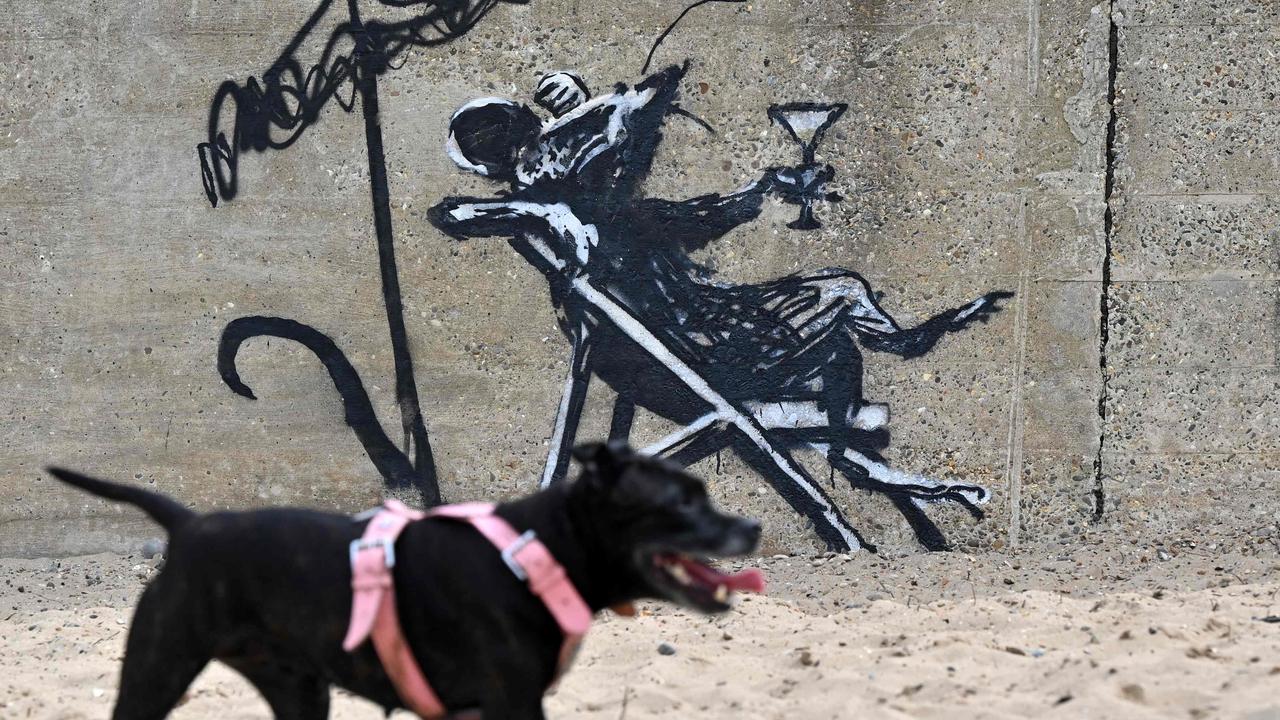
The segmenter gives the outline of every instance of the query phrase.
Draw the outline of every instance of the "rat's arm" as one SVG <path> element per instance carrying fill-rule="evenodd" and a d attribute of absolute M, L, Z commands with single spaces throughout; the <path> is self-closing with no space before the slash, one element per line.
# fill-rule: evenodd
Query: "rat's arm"
<path fill-rule="evenodd" d="M 897 324 L 880 310 L 878 305 L 874 306 L 895 330 L 886 332 L 884 327 L 876 327 L 873 323 L 859 322 L 862 318 L 855 312 L 853 327 L 865 347 L 909 358 L 917 357 L 931 350 L 944 334 L 961 330 L 974 322 L 986 323 L 992 315 L 1000 310 L 999 302 L 1013 296 L 1011 292 L 997 291 L 984 295 L 965 305 L 942 312 L 919 325 L 908 329 L 897 328 Z"/>
<path fill-rule="evenodd" d="M 652 198 L 637 201 L 637 207 L 643 217 L 654 224 L 655 234 L 677 241 L 688 251 L 698 250 L 736 228 L 757 218 L 760 214 L 765 194 L 775 194 L 787 201 L 795 201 L 803 189 L 797 170 L 785 168 L 770 168 L 757 180 L 743 188 L 727 195 L 710 194 L 677 201 Z M 831 172 L 830 168 L 824 168 L 822 180 L 829 179 Z"/>
<path fill-rule="evenodd" d="M 490 199 L 451 197 L 432 207 L 428 212 L 429 222 L 456 240 L 480 237 L 515 237 L 529 235 L 545 241 L 561 261 L 585 267 L 591 248 L 598 244 L 598 232 L 593 224 L 584 224 L 565 203 L 539 203 L 516 198 Z"/>
<path fill-rule="evenodd" d="M 753 188 L 725 196 L 711 194 L 679 201 L 656 199 L 644 199 L 637 203 L 640 216 L 652 223 L 651 234 L 678 242 L 687 251 L 697 250 L 739 226 L 755 219 L 761 212 L 763 192 Z"/>

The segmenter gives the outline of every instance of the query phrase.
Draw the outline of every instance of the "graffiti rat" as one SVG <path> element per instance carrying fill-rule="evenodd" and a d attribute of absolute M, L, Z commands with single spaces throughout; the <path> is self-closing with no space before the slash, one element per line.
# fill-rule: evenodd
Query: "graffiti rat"
<path fill-rule="evenodd" d="M 581 77 L 563 71 L 543 76 L 534 101 L 553 115 L 545 121 L 525 105 L 498 98 L 480 98 L 461 107 L 452 118 L 445 150 L 459 167 L 508 184 L 509 192 L 497 198 L 448 197 L 430 209 L 429 221 L 454 238 L 503 237 L 547 278 L 562 330 L 573 345 L 569 371 L 542 484 L 563 479 L 590 378 L 599 377 L 617 393 L 610 436 L 626 440 L 637 405 L 685 427 L 649 449 L 687 464 L 731 446 L 804 515 L 831 546 L 868 545 L 845 521 L 821 488 L 785 453 L 799 447 L 816 449 L 855 487 L 885 493 L 905 516 L 922 544 L 932 549 L 946 548 L 945 537 L 921 509 L 924 502 L 953 501 L 979 516 L 989 491 L 977 485 L 937 481 L 890 468 L 878 452 L 887 445 L 887 409 L 862 397 L 862 348 L 912 358 L 926 353 L 946 334 L 989 319 L 1009 293 L 993 292 L 904 329 L 881 306 L 865 279 L 849 269 L 829 268 L 757 284 L 727 284 L 688 255 L 759 216 L 766 195 L 807 208 L 794 227 L 814 228 L 813 200 L 830 197 L 825 189 L 834 169 L 813 163 L 811 150 L 798 168 L 771 168 L 736 192 L 673 200 L 640 196 L 639 189 L 652 164 L 666 116 L 683 113 L 675 103 L 688 65 L 670 67 L 593 99 Z M 794 104 L 772 108 L 771 117 L 786 111 L 814 112 L 817 105 Z"/>
<path fill-rule="evenodd" d="M 816 228 L 815 203 L 839 199 L 825 190 L 835 171 L 814 161 L 814 149 L 845 106 L 795 103 L 770 107 L 770 116 L 800 143 L 806 157 L 800 166 L 771 168 L 736 192 L 670 200 L 640 195 L 668 116 L 681 115 L 711 129 L 677 103 L 686 67 L 671 67 L 597 98 L 572 71 L 546 74 L 533 100 L 552 116 L 545 121 L 523 105 L 491 98 L 471 102 L 454 116 L 447 151 L 459 166 L 509 185 L 512 193 L 499 199 L 448 198 L 429 213 L 436 226 L 457 237 L 502 236 L 546 275 L 573 351 L 542 484 L 563 478 L 590 377 L 599 376 L 617 392 L 610 436 L 626 440 L 638 406 L 684 426 L 647 450 L 688 464 L 729 446 L 760 472 L 833 548 L 867 545 L 790 451 L 816 448 L 855 487 L 886 493 L 928 548 L 943 549 L 946 539 L 922 510 L 924 502 L 953 501 L 979 516 L 989 493 L 980 486 L 939 481 L 890 468 L 878 452 L 888 445 L 887 408 L 862 397 L 862 348 L 913 357 L 926 353 L 945 334 L 988 319 L 1006 293 L 990 293 L 911 328 L 902 328 L 883 308 L 863 277 L 848 269 L 830 268 L 750 285 L 725 283 L 689 255 L 758 216 L 767 195 L 802 207 L 792 229 Z M 289 147 L 332 99 L 348 112 L 359 102 L 365 122 L 374 222 L 404 435 L 403 451 L 390 440 L 372 411 L 362 380 L 329 336 L 294 320 L 250 315 L 228 323 L 218 350 L 218 370 L 229 387 L 245 397 L 255 397 L 236 370 L 235 357 L 245 340 L 264 335 L 303 343 L 323 362 L 344 402 L 346 418 L 390 489 L 414 488 L 428 506 L 441 498 L 408 348 L 394 249 L 376 81 L 406 49 L 447 43 L 472 29 L 498 0 L 380 0 L 381 4 L 410 15 L 399 21 L 362 18 L 354 0 L 307 73 L 298 58 L 305 39 L 325 37 L 318 23 L 335 5 L 324 0 L 261 79 L 223 83 L 210 107 L 209 139 L 198 147 L 205 189 L 211 204 L 237 197 L 239 153 Z"/>

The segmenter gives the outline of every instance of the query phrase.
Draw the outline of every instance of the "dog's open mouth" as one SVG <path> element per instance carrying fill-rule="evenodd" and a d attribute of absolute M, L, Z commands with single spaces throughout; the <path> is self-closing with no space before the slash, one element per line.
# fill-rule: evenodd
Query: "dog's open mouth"
<path fill-rule="evenodd" d="M 763 592 L 765 585 L 764 575 L 757 569 L 751 568 L 730 574 L 719 571 L 705 561 L 677 552 L 662 552 L 651 555 L 652 571 L 658 584 L 670 594 L 672 599 L 705 612 L 721 612 L 730 609 L 729 599 L 732 592 Z"/>

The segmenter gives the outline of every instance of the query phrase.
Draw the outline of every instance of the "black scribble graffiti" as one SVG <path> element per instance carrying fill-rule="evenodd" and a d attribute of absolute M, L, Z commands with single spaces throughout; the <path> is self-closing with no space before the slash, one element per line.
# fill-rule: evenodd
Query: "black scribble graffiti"
<path fill-rule="evenodd" d="M 802 164 L 795 168 L 771 168 L 737 192 L 674 200 L 640 196 L 639 187 L 650 170 L 666 117 L 672 113 L 687 67 L 672 66 L 593 100 L 583 79 L 564 72 L 544 76 L 534 98 L 554 116 L 546 122 L 525 105 L 495 97 L 471 101 L 453 115 L 446 150 L 460 167 L 508 184 L 510 190 L 495 198 L 451 197 L 430 209 L 430 222 L 454 238 L 501 237 L 547 278 L 561 328 L 571 344 L 571 358 L 542 481 L 545 486 L 564 477 L 590 379 L 598 376 L 616 392 L 610 438 L 628 439 L 637 406 L 680 424 L 680 429 L 644 449 L 688 464 L 730 447 L 770 482 L 784 499 L 813 522 L 817 535 L 834 548 L 870 547 L 791 452 L 802 447 L 816 450 L 855 487 L 887 494 L 928 549 L 945 549 L 945 537 L 922 509 L 927 502 L 951 501 L 979 516 L 989 493 L 981 486 L 936 480 L 890 468 L 878 452 L 888 445 L 888 408 L 862 397 L 862 347 L 912 358 L 928 352 L 945 334 L 988 319 L 1008 293 L 992 292 L 911 328 L 902 328 L 884 311 L 865 279 L 848 269 L 832 268 L 751 285 L 726 284 L 688 255 L 759 215 L 766 195 L 802 207 L 794 228 L 815 228 L 814 202 L 839 199 L 825 191 L 834 169 L 814 162 L 818 142 L 843 110 L 841 105 L 796 104 L 775 106 L 768 113 L 802 145 Z"/>
<path fill-rule="evenodd" d="M 408 49 L 438 46 L 457 39 L 475 26 L 500 0 L 377 0 L 381 5 L 411 11 L 411 17 L 393 22 L 362 19 L 358 0 L 335 4 L 334 0 L 322 0 L 261 79 L 251 78 L 242 83 L 224 81 L 210 105 L 207 140 L 196 146 L 204 190 L 211 206 L 239 195 L 239 163 L 243 152 L 287 149 L 317 120 L 330 100 L 349 113 L 359 105 L 364 121 L 375 232 L 383 294 L 395 369 L 395 383 L 405 449 L 400 461 L 390 458 L 383 431 L 374 416 L 359 409 L 368 405 L 367 394 L 354 371 L 335 372 L 335 368 L 350 367 L 340 349 L 316 330 L 275 318 L 247 318 L 226 328 L 219 354 L 219 370 L 234 390 L 252 398 L 234 370 L 235 349 L 254 332 L 296 339 L 317 354 L 330 371 L 347 409 L 348 421 L 390 487 L 415 486 L 426 505 L 439 504 L 440 496 L 435 466 L 414 377 L 395 256 L 385 155 L 379 112 L 378 80 Z M 308 64 L 299 59 L 308 40 L 324 37 L 318 27 L 333 11 L 341 18 L 322 45 L 318 60 Z"/>
<path fill-rule="evenodd" d="M 247 151 L 262 152 L 290 147 L 319 117 L 331 100 L 348 113 L 366 91 L 360 83 L 373 80 L 390 69 L 407 50 L 442 45 L 461 37 L 498 4 L 499 0 L 376 0 L 384 6 L 417 9 L 417 15 L 397 22 L 362 21 L 358 1 L 322 0 L 265 73 L 238 83 L 228 80 L 217 89 L 208 116 L 208 139 L 197 146 L 205 195 L 212 205 L 235 198 L 239 191 L 238 169 L 241 154 Z M 329 34 L 313 63 L 299 58 L 330 13 L 342 14 L 345 8 L 346 15 Z M 363 108 L 366 118 L 372 109 Z M 520 4 L 523 0 L 503 0 Z"/>

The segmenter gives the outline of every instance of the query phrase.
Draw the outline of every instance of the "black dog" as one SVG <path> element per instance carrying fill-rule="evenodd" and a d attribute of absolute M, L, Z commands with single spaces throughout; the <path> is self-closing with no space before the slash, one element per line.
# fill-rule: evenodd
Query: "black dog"
<path fill-rule="evenodd" d="M 163 719 L 208 661 L 217 658 L 241 673 L 261 692 L 277 717 L 302 720 L 327 717 L 330 685 L 340 686 L 389 710 L 403 706 L 369 642 L 347 654 L 341 646 L 352 608 L 348 546 L 367 525 L 346 516 L 285 508 L 197 515 L 162 495 L 50 468 L 58 479 L 103 497 L 138 505 L 171 534 L 167 564 L 142 594 L 130 629 L 114 719 L 121 720 Z M 727 594 L 739 584 L 694 558 L 748 554 L 761 535 L 758 522 L 719 513 L 710 503 L 702 482 L 670 463 L 636 454 L 623 446 L 595 444 L 574 451 L 584 468 L 578 479 L 498 507 L 497 513 L 519 531 L 533 529 L 561 564 L 593 612 L 641 598 L 667 599 L 707 613 L 728 610 Z M 542 603 L 509 570 L 494 547 L 469 525 L 441 519 L 411 522 L 397 542 L 394 572 L 397 605 L 405 636 L 426 676 L 450 712 L 479 708 L 485 718 L 542 718 L 542 696 L 554 678 L 562 635 Z"/>

